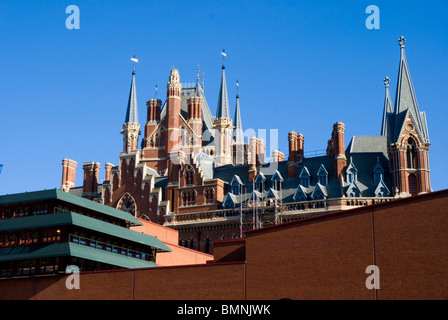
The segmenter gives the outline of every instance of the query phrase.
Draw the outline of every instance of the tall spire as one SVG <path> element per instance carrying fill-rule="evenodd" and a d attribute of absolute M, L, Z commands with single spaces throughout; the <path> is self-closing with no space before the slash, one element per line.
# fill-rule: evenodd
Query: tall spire
<path fill-rule="evenodd" d="M 135 62 L 139 62 L 138 61 L 135 57 L 131 59 L 134 63 L 130 92 L 128 102 L 126 115 L 125 119 L 125 123 L 138 123 L 138 119 L 137 98 L 136 94 L 135 75 Z"/>
<path fill-rule="evenodd" d="M 401 53 L 396 94 L 395 107 L 394 114 L 398 115 L 405 111 L 410 111 L 420 131 L 426 140 L 425 131 L 421 113 L 420 113 L 413 85 L 410 74 L 405 52 L 405 45 L 406 41 L 403 36 L 398 40 L 400 47 Z M 401 123 L 396 123 L 397 128 L 401 127 Z M 396 121 L 400 121 L 401 117 L 397 117 Z"/>
<path fill-rule="evenodd" d="M 138 118 L 137 101 L 135 79 L 135 63 L 139 61 L 135 57 L 130 59 L 134 62 L 131 85 L 127 108 L 126 115 L 121 134 L 123 134 L 123 152 L 128 153 L 137 149 L 138 139 L 139 134 L 140 136 L 140 126 L 138 123 Z"/>
<path fill-rule="evenodd" d="M 223 118 L 230 118 L 227 89 L 226 84 L 225 69 L 224 62 L 224 58 L 226 55 L 223 48 L 223 52 L 220 53 L 223 55 L 222 75 L 221 79 L 221 83 L 218 100 L 218 104 L 217 109 L 216 118 L 222 119 Z"/>
<path fill-rule="evenodd" d="M 238 80 L 236 84 L 237 86 L 236 105 L 234 121 L 235 125 L 234 133 L 234 137 L 235 143 L 240 144 L 244 143 L 243 134 L 243 129 L 242 124 L 240 111 L 239 96 L 238 92 L 239 86 Z"/>
<path fill-rule="evenodd" d="M 385 99 L 383 113 L 382 125 L 381 130 L 381 134 L 382 136 L 386 136 L 388 131 L 388 123 L 387 125 L 388 119 L 388 115 L 392 113 L 393 113 L 392 105 L 391 101 L 390 92 L 389 88 L 390 80 L 387 76 L 384 80 L 386 94 L 385 92 Z"/>
<path fill-rule="evenodd" d="M 200 72 L 200 68 L 198 63 L 197 70 L 197 81 L 195 91 L 195 95 L 196 97 L 200 97 L 201 96 L 200 93 L 200 87 L 201 89 L 200 82 L 200 78 L 199 76 Z"/>

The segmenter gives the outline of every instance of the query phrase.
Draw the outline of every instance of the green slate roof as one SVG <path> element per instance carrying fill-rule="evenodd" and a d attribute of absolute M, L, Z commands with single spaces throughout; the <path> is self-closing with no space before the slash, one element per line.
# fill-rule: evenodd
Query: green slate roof
<path fill-rule="evenodd" d="M 168 252 L 172 251 L 163 242 L 152 236 L 109 223 L 73 212 L 62 212 L 64 213 L 47 214 L 35 216 L 31 216 L 2 220 L 0 227 L 0 232 L 19 230 L 34 229 L 45 227 L 55 227 L 69 225 L 73 225 L 98 232 L 152 247 L 156 248 L 157 251 L 162 252 Z"/>
<path fill-rule="evenodd" d="M 118 254 L 96 249 L 78 244 L 65 242 L 66 243 L 56 243 L 45 245 L 22 246 L 7 248 L 0 248 L 0 261 L 23 260 L 53 257 L 71 256 L 90 260 L 113 265 L 125 268 L 134 268 L 157 267 L 157 264 L 153 262 L 137 259 Z"/>
<path fill-rule="evenodd" d="M 51 189 L 48 190 L 29 192 L 7 195 L 0 196 L 0 205 L 30 202 L 32 201 L 55 200 L 59 200 L 104 214 L 121 220 L 130 222 L 133 225 L 142 225 L 141 222 L 130 214 L 125 212 L 99 203 L 94 201 L 71 194 L 58 189 Z"/>

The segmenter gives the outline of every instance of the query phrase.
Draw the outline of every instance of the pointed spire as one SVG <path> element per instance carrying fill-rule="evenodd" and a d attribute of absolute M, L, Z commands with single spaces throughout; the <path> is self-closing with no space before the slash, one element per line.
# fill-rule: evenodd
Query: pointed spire
<path fill-rule="evenodd" d="M 400 47 L 401 53 L 396 94 L 395 104 L 395 108 L 394 112 L 396 116 L 397 115 L 409 110 L 414 118 L 419 129 L 422 134 L 425 135 L 424 130 L 422 130 L 424 127 L 421 118 L 421 114 L 418 105 L 407 61 L 405 51 L 405 46 L 406 40 L 403 36 L 398 40 Z M 396 123 L 397 128 L 401 127 L 401 123 Z M 426 136 L 423 138 L 427 138 Z"/>
<path fill-rule="evenodd" d="M 243 130 L 241 118 L 239 100 L 239 95 L 238 93 L 239 89 L 239 84 L 237 80 L 236 84 L 237 86 L 236 105 L 234 121 L 235 125 L 234 133 L 234 137 L 235 143 L 239 144 L 243 144 L 244 143 Z"/>
<path fill-rule="evenodd" d="M 130 92 L 128 102 L 126 115 L 125 119 L 125 123 L 138 123 L 138 119 L 137 98 L 136 94 L 135 75 L 135 62 L 139 62 L 135 60 L 135 56 L 132 60 L 133 62 L 134 60 L 134 66 L 132 74 L 132 78 Z"/>
<path fill-rule="evenodd" d="M 199 65 L 198 63 L 197 72 L 197 81 L 196 85 L 195 92 L 194 96 L 197 97 L 201 97 L 200 90 L 201 86 L 200 88 L 200 76 L 199 78 L 200 70 Z"/>
<path fill-rule="evenodd" d="M 390 92 L 389 88 L 390 80 L 387 76 L 384 80 L 386 94 L 385 92 L 385 99 L 383 113 L 383 117 L 381 130 L 381 134 L 382 136 L 386 136 L 388 131 L 388 126 L 387 124 L 388 120 L 387 118 L 389 114 L 393 113 L 392 105 L 391 101 Z"/>
<path fill-rule="evenodd" d="M 225 118 L 230 118 L 227 89 L 226 84 L 225 69 L 224 62 L 224 58 L 226 54 L 222 52 L 223 56 L 222 75 L 221 80 L 221 84 L 219 94 L 216 118 L 220 119 Z"/>
<path fill-rule="evenodd" d="M 204 84 L 205 74 L 203 71 L 202 76 L 202 90 L 204 90 Z"/>

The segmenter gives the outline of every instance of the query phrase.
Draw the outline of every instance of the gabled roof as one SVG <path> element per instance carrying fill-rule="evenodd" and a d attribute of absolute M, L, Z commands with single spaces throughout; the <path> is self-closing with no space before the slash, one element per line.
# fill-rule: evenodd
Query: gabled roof
<path fill-rule="evenodd" d="M 306 201 L 308 197 L 307 193 L 307 189 L 303 187 L 303 186 L 299 184 L 293 197 L 293 198 L 296 202 L 300 195 L 301 195 Z"/>
<path fill-rule="evenodd" d="M 233 186 L 238 185 L 243 185 L 243 183 L 241 179 L 238 175 L 234 175 L 234 176 L 231 181 L 230 184 L 231 185 Z"/>
<path fill-rule="evenodd" d="M 278 170 L 277 169 L 271 179 L 273 181 L 279 181 L 283 182 L 284 180 L 282 176 Z"/>
<path fill-rule="evenodd" d="M 265 199 L 269 199 L 273 198 L 279 200 L 280 198 L 280 193 L 276 190 L 275 190 L 272 188 L 271 187 L 268 191 L 267 195 L 266 195 Z"/>
<path fill-rule="evenodd" d="M 320 191 L 326 198 L 328 197 L 328 193 L 326 187 L 322 185 L 319 183 L 317 183 L 312 193 L 311 194 L 311 198 L 313 199 L 315 198 L 315 194 Z"/>
<path fill-rule="evenodd" d="M 362 196 L 362 192 L 358 185 L 356 181 L 352 181 L 346 190 L 346 196 L 351 197 L 351 194 L 353 194 L 353 192 L 358 193 L 360 197 Z"/>
<path fill-rule="evenodd" d="M 387 187 L 383 180 L 382 175 L 380 179 L 380 180 L 375 190 L 375 196 L 379 196 L 379 195 L 384 193 L 384 192 L 388 193 L 384 196 L 390 196 L 390 191 Z"/>
<path fill-rule="evenodd" d="M 132 78 L 130 92 L 128 102 L 126 115 L 124 123 L 138 123 L 138 117 L 137 98 L 136 93 L 135 76 L 135 72 L 132 73 Z"/>
<path fill-rule="evenodd" d="M 321 164 L 317 173 L 317 176 L 326 175 L 328 175 L 328 172 L 323 164 Z"/>

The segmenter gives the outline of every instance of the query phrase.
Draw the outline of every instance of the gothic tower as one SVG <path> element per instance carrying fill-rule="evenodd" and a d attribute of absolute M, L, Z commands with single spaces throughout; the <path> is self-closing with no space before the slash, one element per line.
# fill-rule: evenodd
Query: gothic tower
<path fill-rule="evenodd" d="M 388 113 L 387 120 L 389 148 L 389 157 L 394 181 L 395 193 L 401 196 L 414 195 L 431 192 L 429 161 L 428 154 L 430 145 L 426 117 L 425 112 L 420 112 L 410 74 L 405 52 L 405 40 L 402 36 L 399 40 L 401 53 L 395 101 L 395 107 L 393 113 Z M 386 89 L 386 103 L 388 93 Z"/>
<path fill-rule="evenodd" d="M 167 154 L 169 154 L 171 151 L 179 149 L 180 129 L 180 119 L 179 115 L 181 111 L 181 91 L 182 87 L 180 83 L 180 78 L 178 70 L 172 68 L 170 73 L 169 80 L 167 84 L 167 100 L 166 109 L 167 107 L 166 116 L 167 121 L 166 124 L 167 128 L 166 145 Z"/>
<path fill-rule="evenodd" d="M 226 82 L 225 71 L 225 67 L 223 62 L 222 69 L 221 85 L 220 88 L 218 102 L 216 117 L 213 124 L 213 129 L 215 129 L 215 161 L 217 165 L 224 165 L 232 163 L 232 154 L 231 150 L 232 136 L 233 129 L 232 122 L 230 115 L 227 91 Z"/>
<path fill-rule="evenodd" d="M 132 74 L 132 79 L 127 109 L 126 115 L 121 134 L 123 134 L 123 152 L 128 153 L 138 149 L 138 140 L 140 133 L 140 126 L 138 122 L 138 116 L 137 101 L 135 79 L 135 68 Z"/>

